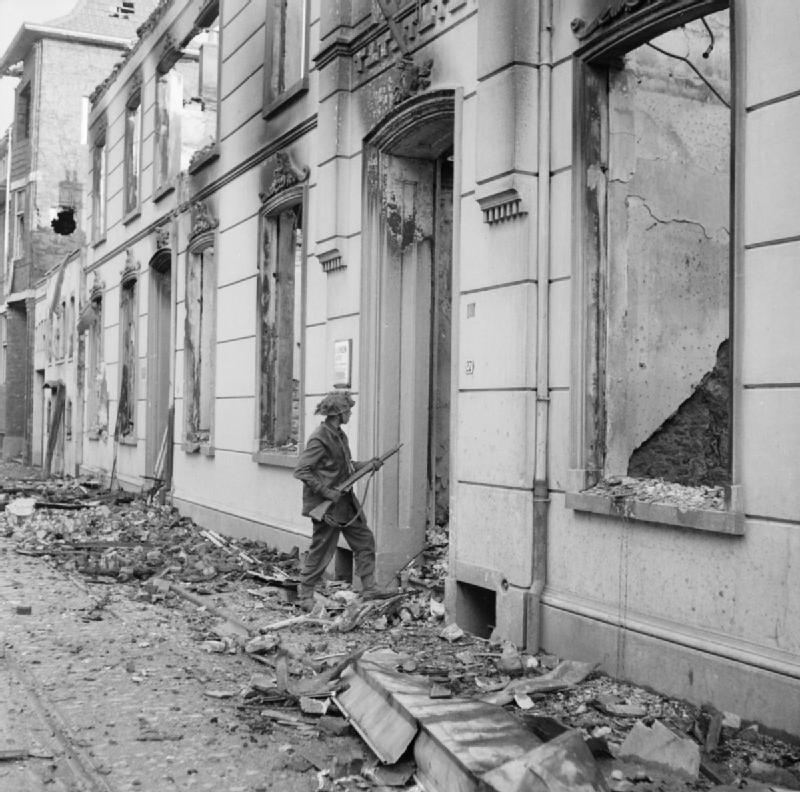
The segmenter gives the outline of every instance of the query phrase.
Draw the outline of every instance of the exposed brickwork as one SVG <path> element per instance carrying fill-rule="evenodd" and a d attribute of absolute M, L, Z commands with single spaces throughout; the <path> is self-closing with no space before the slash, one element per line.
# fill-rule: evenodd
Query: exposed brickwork
<path fill-rule="evenodd" d="M 715 368 L 703 377 L 694 392 L 662 425 L 653 435 L 632 453 L 627 474 L 633 477 L 662 478 L 668 481 L 688 485 L 721 485 L 729 482 L 730 349 L 727 338 L 718 348 Z"/>

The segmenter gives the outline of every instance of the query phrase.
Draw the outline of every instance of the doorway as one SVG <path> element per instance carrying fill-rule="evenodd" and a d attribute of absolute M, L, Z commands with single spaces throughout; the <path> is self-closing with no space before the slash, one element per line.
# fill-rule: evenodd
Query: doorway
<path fill-rule="evenodd" d="M 168 480 L 167 460 L 171 459 L 170 403 L 171 295 L 171 253 L 169 249 L 162 249 L 156 253 L 150 263 L 150 281 L 148 301 L 148 360 L 147 407 L 146 476 L 163 481 Z"/>
<path fill-rule="evenodd" d="M 433 116 L 409 128 L 400 123 L 394 133 L 375 140 L 367 150 L 365 174 L 365 252 L 363 272 L 362 388 L 360 430 L 377 453 L 403 443 L 400 453 L 390 460 L 374 483 L 374 496 L 367 506 L 377 534 L 378 580 L 388 580 L 424 547 L 426 530 L 434 524 L 446 528 L 449 518 L 450 489 L 453 225 L 454 192 L 453 143 L 453 105 L 442 102 Z"/>

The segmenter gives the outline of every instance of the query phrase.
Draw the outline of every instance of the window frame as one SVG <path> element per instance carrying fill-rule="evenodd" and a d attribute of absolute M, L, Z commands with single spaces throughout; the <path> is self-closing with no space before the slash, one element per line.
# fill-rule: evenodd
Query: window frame
<path fill-rule="evenodd" d="M 126 102 L 123 116 L 124 122 L 123 155 L 123 224 L 127 224 L 140 215 L 142 198 L 142 166 L 143 126 L 142 89 L 140 85 L 131 92 Z M 130 202 L 130 186 L 135 179 L 136 189 L 136 199 L 135 203 Z M 129 124 L 131 110 L 135 117 L 134 125 Z"/>
<path fill-rule="evenodd" d="M 255 421 L 254 433 L 255 445 L 252 457 L 256 463 L 282 467 L 293 467 L 304 446 L 305 438 L 305 360 L 306 354 L 305 331 L 305 299 L 307 284 L 308 237 L 307 233 L 308 191 L 306 183 L 301 182 L 282 191 L 265 202 L 259 214 L 258 233 L 258 254 L 256 300 L 256 320 L 257 324 L 255 369 L 257 373 Z M 262 396 L 262 369 L 261 365 L 262 347 L 262 281 L 264 269 L 268 264 L 265 253 L 264 239 L 281 214 L 299 208 L 302 235 L 300 278 L 294 282 L 295 293 L 293 297 L 295 304 L 299 304 L 300 317 L 294 317 L 294 325 L 299 326 L 300 338 L 293 338 L 293 344 L 299 344 L 299 369 L 298 406 L 299 411 L 296 450 L 282 451 L 276 448 L 262 448 L 261 418 Z"/>
<path fill-rule="evenodd" d="M 264 118 L 269 118 L 275 115 L 286 105 L 292 102 L 308 91 L 309 79 L 309 26 L 310 4 L 309 0 L 295 0 L 302 3 L 302 48 L 300 76 L 290 84 L 279 90 L 273 88 L 273 72 L 272 67 L 276 42 L 275 31 L 280 29 L 280 25 L 275 25 L 276 7 L 277 2 L 292 2 L 292 0 L 267 0 L 265 14 L 265 36 L 264 77 L 263 106 L 262 114 Z"/>
<path fill-rule="evenodd" d="M 86 364 L 86 375 L 88 380 L 86 384 L 87 435 L 90 440 L 98 440 L 104 432 L 108 432 L 108 417 L 104 423 L 98 420 L 102 399 L 102 395 L 98 387 L 98 378 L 103 369 L 104 355 L 103 298 L 102 287 L 95 287 L 90 295 L 90 309 L 94 314 L 94 318 L 88 330 L 89 337 L 87 345 Z"/>
<path fill-rule="evenodd" d="M 186 249 L 184 296 L 184 314 L 185 318 L 183 346 L 183 430 L 182 449 L 186 454 L 201 453 L 206 456 L 215 456 L 216 367 L 217 345 L 216 318 L 218 302 L 218 245 L 215 231 L 211 229 L 196 235 L 190 242 Z M 211 282 L 208 293 L 212 298 L 210 307 L 204 296 L 198 336 L 199 342 L 203 347 L 203 329 L 208 331 L 207 346 L 214 350 L 207 379 L 203 389 L 202 357 L 200 373 L 196 374 L 194 365 L 190 366 L 189 356 L 187 352 L 187 340 L 189 332 L 189 309 L 188 304 L 190 276 L 193 269 L 197 266 L 204 268 L 209 265 L 203 254 L 209 250 L 213 252 Z M 198 437 L 197 433 L 202 429 L 190 425 L 190 413 L 187 408 L 190 393 L 199 376 L 198 412 L 202 412 L 204 406 L 209 416 L 208 438 Z M 205 286 L 208 282 L 204 271 L 203 276 L 204 285 L 202 294 L 206 295 Z M 207 323 L 203 321 L 207 310 L 209 314 Z"/>
<path fill-rule="evenodd" d="M 104 127 L 95 134 L 92 149 L 92 239 L 93 245 L 97 245 L 106 240 L 107 226 L 107 192 L 108 164 L 107 129 Z"/>
<path fill-rule="evenodd" d="M 131 270 L 124 271 L 120 282 L 119 323 L 119 336 L 118 377 L 120 386 L 125 363 L 130 362 L 128 376 L 129 388 L 127 397 L 129 406 L 128 412 L 130 427 L 129 433 L 120 433 L 118 440 L 122 445 L 138 445 L 138 423 L 137 419 L 138 395 L 139 352 L 138 335 L 138 317 L 139 285 L 138 272 Z M 130 353 L 126 355 L 124 322 L 127 311 L 130 311 L 131 336 Z M 115 425 L 119 427 L 119 400 L 117 406 L 117 419 Z M 126 300 L 126 293 L 131 293 L 130 297 Z"/>
<path fill-rule="evenodd" d="M 213 140 L 193 152 L 190 158 L 187 170 L 190 175 L 194 175 L 219 158 L 219 146 L 221 135 L 221 111 L 222 59 L 222 48 L 223 28 L 218 0 L 210 0 L 201 10 L 195 20 L 192 37 L 202 30 L 212 30 L 215 21 L 217 25 L 217 53 L 214 67 L 216 71 L 215 106 L 215 130 Z M 204 45 L 201 45 L 198 63 L 198 94 L 203 101 L 203 77 L 205 61 Z"/>
<path fill-rule="evenodd" d="M 31 79 L 19 87 L 17 95 L 17 103 L 16 122 L 14 132 L 21 141 L 30 141 L 31 135 L 32 123 Z M 24 102 L 24 113 L 23 111 L 22 102 Z"/>
<path fill-rule="evenodd" d="M 601 481 L 604 476 L 606 344 L 604 325 L 606 308 L 601 297 L 608 272 L 604 249 L 607 239 L 608 212 L 605 185 L 590 184 L 587 172 L 589 163 L 603 163 L 603 138 L 607 133 L 608 93 L 606 76 L 609 65 L 618 64 L 623 55 L 661 34 L 702 16 L 726 9 L 730 12 L 731 46 L 730 240 L 729 261 L 729 336 L 732 353 L 729 438 L 733 439 L 732 424 L 736 409 L 736 365 L 734 327 L 736 272 L 740 271 L 739 222 L 736 177 L 739 170 L 736 141 L 740 139 L 742 76 L 735 56 L 737 45 L 734 0 L 675 0 L 670 5 L 621 8 L 617 14 L 599 18 L 581 47 L 573 54 L 572 247 L 572 329 L 570 408 L 570 453 L 565 505 L 571 509 L 731 535 L 743 534 L 742 490 L 737 481 L 733 442 L 729 452 L 730 485 L 726 487 L 725 510 L 680 509 L 674 506 L 626 499 L 622 504 L 607 496 L 583 492 Z"/>

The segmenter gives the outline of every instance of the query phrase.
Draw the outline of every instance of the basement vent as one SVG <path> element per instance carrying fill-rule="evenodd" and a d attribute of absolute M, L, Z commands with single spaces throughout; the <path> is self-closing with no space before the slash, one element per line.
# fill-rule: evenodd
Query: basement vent
<path fill-rule="evenodd" d="M 126 19 L 135 13 L 134 0 L 122 0 L 122 3 L 113 4 L 111 5 L 109 14 L 111 17 L 124 18 Z"/>

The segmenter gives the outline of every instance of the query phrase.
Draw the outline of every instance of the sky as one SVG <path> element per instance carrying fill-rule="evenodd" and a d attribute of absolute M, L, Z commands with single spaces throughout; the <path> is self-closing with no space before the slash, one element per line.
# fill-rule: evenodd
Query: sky
<path fill-rule="evenodd" d="M 0 53 L 4 53 L 20 27 L 25 22 L 42 23 L 66 14 L 77 4 L 77 0 L 0 0 Z M 4 133 L 13 120 L 14 92 L 18 79 L 5 77 L 0 80 L 0 135 Z"/>

